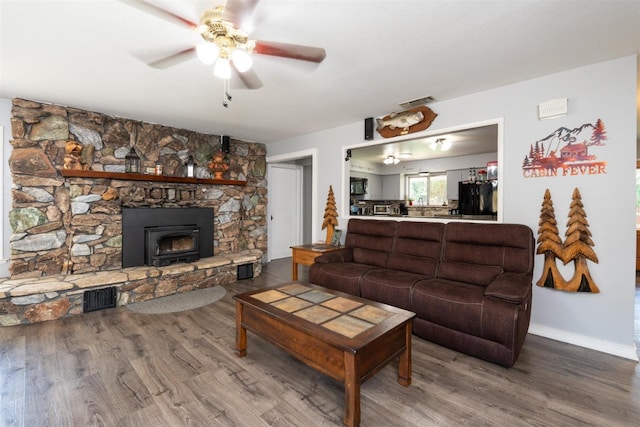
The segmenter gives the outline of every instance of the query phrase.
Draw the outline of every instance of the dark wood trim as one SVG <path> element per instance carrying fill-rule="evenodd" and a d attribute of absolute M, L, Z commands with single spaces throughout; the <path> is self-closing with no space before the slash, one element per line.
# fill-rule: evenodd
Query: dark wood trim
<path fill-rule="evenodd" d="M 61 174 L 65 177 L 92 178 L 97 179 L 113 179 L 120 180 L 143 181 L 192 184 L 221 185 L 226 185 L 245 186 L 248 181 L 236 180 L 214 179 L 207 179 L 169 176 L 134 173 L 128 173 L 110 172 L 87 170 L 60 169 Z"/>

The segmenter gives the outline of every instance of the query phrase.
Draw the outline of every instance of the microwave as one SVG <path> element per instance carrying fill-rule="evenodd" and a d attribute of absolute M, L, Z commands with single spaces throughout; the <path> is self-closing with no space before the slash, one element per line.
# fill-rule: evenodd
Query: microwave
<path fill-rule="evenodd" d="M 373 214 L 376 215 L 389 215 L 393 212 L 392 211 L 391 205 L 374 205 L 373 208 Z"/>

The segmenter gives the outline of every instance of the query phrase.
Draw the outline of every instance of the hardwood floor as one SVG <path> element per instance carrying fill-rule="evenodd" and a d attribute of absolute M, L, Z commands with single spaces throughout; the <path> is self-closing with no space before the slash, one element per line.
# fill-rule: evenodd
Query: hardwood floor
<path fill-rule="evenodd" d="M 34 325 L 0 328 L 0 426 L 341 426 L 343 414 L 343 386 L 322 375 L 249 332 L 247 357 L 238 359 L 234 354 L 235 339 L 234 294 L 290 279 L 290 258 L 266 264 L 261 277 L 228 285 L 226 297 L 212 305 L 190 311 L 159 315 L 135 314 L 122 307 Z M 510 370 L 435 345 L 415 336 L 413 340 L 413 384 L 405 388 L 397 383 L 397 363 L 392 363 L 362 385 L 362 426 L 534 426 L 567 426 L 571 425 L 632 426 L 640 420 L 640 365 L 632 361 L 529 334 L 518 363 Z M 301 267 L 301 279 L 306 279 L 306 267 Z"/>

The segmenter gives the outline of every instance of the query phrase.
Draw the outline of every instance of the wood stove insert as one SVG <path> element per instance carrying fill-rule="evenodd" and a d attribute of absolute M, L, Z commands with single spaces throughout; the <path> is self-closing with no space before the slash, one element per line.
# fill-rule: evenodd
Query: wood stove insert
<path fill-rule="evenodd" d="M 199 245 L 199 236 L 200 228 L 195 224 L 185 224 L 185 225 L 162 227 L 145 227 L 145 259 L 146 265 L 153 266 L 164 266 L 176 262 L 191 262 L 196 261 L 200 258 Z"/>
<path fill-rule="evenodd" d="M 200 258 L 213 256 L 213 227 L 214 213 L 212 208 L 122 208 L 122 268 L 144 265 L 155 266 L 167 265 L 173 262 L 192 262 Z"/>

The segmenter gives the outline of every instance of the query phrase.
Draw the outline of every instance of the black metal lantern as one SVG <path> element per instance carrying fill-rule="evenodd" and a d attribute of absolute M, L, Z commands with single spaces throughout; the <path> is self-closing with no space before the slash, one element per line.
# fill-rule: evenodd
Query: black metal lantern
<path fill-rule="evenodd" d="M 125 172 L 132 173 L 140 173 L 140 159 L 137 153 L 133 147 L 132 147 L 129 153 L 125 157 Z"/>
<path fill-rule="evenodd" d="M 189 155 L 189 156 L 186 163 L 185 164 L 187 177 L 194 177 L 195 167 L 197 164 L 195 163 L 192 155 Z"/>

